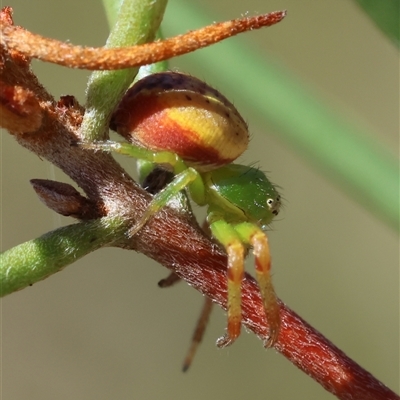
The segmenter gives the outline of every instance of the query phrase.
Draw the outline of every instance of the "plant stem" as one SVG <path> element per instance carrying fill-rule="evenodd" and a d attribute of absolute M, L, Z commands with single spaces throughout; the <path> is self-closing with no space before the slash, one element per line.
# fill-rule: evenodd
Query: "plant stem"
<path fill-rule="evenodd" d="M 82 138 L 89 141 L 100 140 L 107 138 L 108 128 L 108 123 L 110 115 L 120 100 L 124 92 L 132 82 L 139 68 L 137 67 L 116 71 L 99 71 L 93 72 L 88 81 L 86 110 L 81 129 Z M 108 48 L 129 46 L 142 44 L 153 40 L 158 29 L 168 0 L 122 0 L 116 21 L 107 41 L 106 46 Z M 110 10 L 108 14 L 111 18 L 115 14 Z"/>
<path fill-rule="evenodd" d="M 52 231 L 38 238 L 21 244 L 5 252 L 0 255 L 0 296 L 4 296 L 33 284 L 61 270 L 85 255 L 115 241 L 116 235 L 123 225 L 121 220 L 117 218 L 102 218 L 96 220 L 75 224 Z"/>

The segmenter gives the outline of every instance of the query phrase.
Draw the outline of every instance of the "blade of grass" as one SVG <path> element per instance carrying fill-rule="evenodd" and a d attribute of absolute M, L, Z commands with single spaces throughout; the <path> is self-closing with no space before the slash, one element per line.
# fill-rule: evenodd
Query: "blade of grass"
<path fill-rule="evenodd" d="M 298 79 L 281 65 L 257 54 L 242 37 L 223 43 L 223 63 L 221 59 L 221 47 L 212 47 L 205 52 L 195 52 L 189 58 L 194 70 L 201 71 L 217 77 L 221 85 L 229 85 L 235 97 L 243 99 L 254 116 L 266 126 L 272 126 L 279 139 L 285 141 L 287 145 L 299 153 L 354 199 L 392 228 L 399 230 L 399 184 L 398 161 L 392 154 L 373 138 L 374 134 L 339 113 L 336 108 L 326 103 L 322 97 L 302 85 Z M 198 8 L 183 1 L 170 2 L 162 27 L 168 36 L 187 30 L 189 26 L 194 27 L 204 25 L 215 19 L 215 15 L 211 18 Z M 248 85 L 243 71 L 252 76 L 257 76 L 258 85 Z"/>
<path fill-rule="evenodd" d="M 398 47 L 400 47 L 400 0 L 387 0 L 383 1 L 369 0 L 354 0 L 368 15 L 382 32 Z"/>

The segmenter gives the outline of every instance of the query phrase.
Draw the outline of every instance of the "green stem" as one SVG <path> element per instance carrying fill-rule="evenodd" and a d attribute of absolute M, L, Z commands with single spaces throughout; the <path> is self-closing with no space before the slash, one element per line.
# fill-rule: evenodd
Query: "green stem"
<path fill-rule="evenodd" d="M 148 75 L 156 73 L 161 72 L 167 71 L 169 67 L 169 64 L 167 60 L 159 62 L 152 64 L 141 66 L 135 80 L 136 81 L 141 79 Z M 155 38 L 156 40 L 160 39 L 164 39 L 160 29 L 158 31 Z"/>
<path fill-rule="evenodd" d="M 107 137 L 109 117 L 120 100 L 123 93 L 132 82 L 139 68 L 132 68 L 118 71 L 95 71 L 90 77 L 88 82 L 86 111 L 81 129 L 82 137 L 87 141 L 101 140 Z M 141 44 L 153 40 L 161 22 L 168 0 L 122 0 L 114 26 L 106 43 L 106 47 L 120 47 Z M 107 0 L 105 4 L 110 22 L 114 20 L 116 9 L 116 5 Z"/>
<path fill-rule="evenodd" d="M 121 4 L 123 0 L 102 0 L 103 4 L 107 18 L 110 29 L 114 26 L 117 20 L 119 10 L 121 6 Z"/>
<path fill-rule="evenodd" d="M 36 239 L 26 242 L 6 251 L 0 255 L 0 296 L 4 296 L 33 284 L 61 270 L 78 259 L 91 252 L 115 241 L 119 233 L 123 234 L 123 225 L 119 219 L 102 218 L 94 221 L 78 223 L 52 231 Z"/>

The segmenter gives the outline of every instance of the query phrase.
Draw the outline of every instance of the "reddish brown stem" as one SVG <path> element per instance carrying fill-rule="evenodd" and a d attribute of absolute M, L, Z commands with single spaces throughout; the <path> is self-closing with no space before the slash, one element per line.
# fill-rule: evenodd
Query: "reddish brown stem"
<path fill-rule="evenodd" d="M 398 396 L 355 362 L 284 304 L 280 303 L 282 320 L 280 334 L 275 348 L 294 364 L 322 385 L 325 389 L 343 400 L 357 399 L 370 400 L 399 400 Z M 179 258 L 177 254 L 174 255 L 174 269 L 179 276 L 226 309 L 226 258 L 218 253 L 209 254 L 207 249 L 197 244 L 194 250 L 197 254 L 196 260 L 187 260 L 185 251 Z M 242 309 L 243 323 L 252 331 L 264 341 L 268 333 L 268 326 L 264 316 L 263 306 L 257 284 L 251 276 L 246 275 L 243 285 Z M 182 237 L 182 232 L 177 231 L 167 222 L 164 227 L 170 231 L 162 233 L 169 238 L 176 235 Z M 161 252 L 163 248 L 161 243 L 157 243 L 161 246 Z"/>
<path fill-rule="evenodd" d="M 215 43 L 243 32 L 273 25 L 281 21 L 286 15 L 286 11 L 279 11 L 253 17 L 248 17 L 215 24 L 168 39 L 138 46 L 114 49 L 100 48 L 87 48 L 71 45 L 28 32 L 17 27 L 5 24 L 1 25 L 2 32 L 0 36 L 0 43 L 29 57 L 36 58 L 49 62 L 74 68 L 94 70 L 113 70 L 150 64 L 184 54 Z"/>
<path fill-rule="evenodd" d="M 29 90 L 19 86 L 7 85 L 6 82 L 0 81 L 0 122 L 1 126 L 16 133 L 21 132 L 29 132 L 37 130 L 41 124 L 42 118 L 41 109 L 38 101 L 34 94 Z"/>

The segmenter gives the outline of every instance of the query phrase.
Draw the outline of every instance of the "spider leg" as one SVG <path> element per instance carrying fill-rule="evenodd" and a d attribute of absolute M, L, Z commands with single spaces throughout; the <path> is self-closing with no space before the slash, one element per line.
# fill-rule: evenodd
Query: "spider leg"
<path fill-rule="evenodd" d="M 188 370 L 191 365 L 195 355 L 198 347 L 202 340 L 207 326 L 212 309 L 213 305 L 212 301 L 209 297 L 204 297 L 204 301 L 202 309 L 193 334 L 191 344 L 184 360 L 182 371 L 185 372 Z"/>
<path fill-rule="evenodd" d="M 172 166 L 180 172 L 183 169 L 185 169 L 185 165 L 181 159 L 174 153 L 166 151 L 154 151 L 125 142 L 109 141 L 87 142 L 82 142 L 78 143 L 79 147 L 97 151 L 114 152 L 158 164 L 168 164 Z"/>
<path fill-rule="evenodd" d="M 227 333 L 222 337 L 217 340 L 217 346 L 221 348 L 232 344 L 240 334 L 241 326 L 241 285 L 244 275 L 244 257 L 245 249 L 240 239 L 233 226 L 221 219 L 210 224 L 210 228 L 214 237 L 225 247 L 228 257 L 227 276 L 228 280 L 227 285 L 227 312 L 228 316 Z"/>
<path fill-rule="evenodd" d="M 168 185 L 155 195 L 147 208 L 135 226 L 130 229 L 128 233 L 129 237 L 131 237 L 137 233 L 148 221 L 151 217 L 167 204 L 170 199 L 179 193 L 179 192 L 187 187 L 198 178 L 199 184 L 200 186 L 202 181 L 198 173 L 195 169 L 191 168 L 187 168 L 182 172 L 174 177 L 174 179 Z"/>
<path fill-rule="evenodd" d="M 256 278 L 259 286 L 265 312 L 269 326 L 269 336 L 264 342 L 264 347 L 268 348 L 274 346 L 278 339 L 280 327 L 280 309 L 272 282 L 270 270 L 271 270 L 271 259 L 267 235 L 260 229 L 257 226 L 250 223 L 243 223 L 235 227 L 244 241 L 252 246 L 255 259 Z"/>
<path fill-rule="evenodd" d="M 170 287 L 181 281 L 181 279 L 175 272 L 171 272 L 166 278 L 162 279 L 158 282 L 158 286 L 161 288 L 165 288 Z"/>

